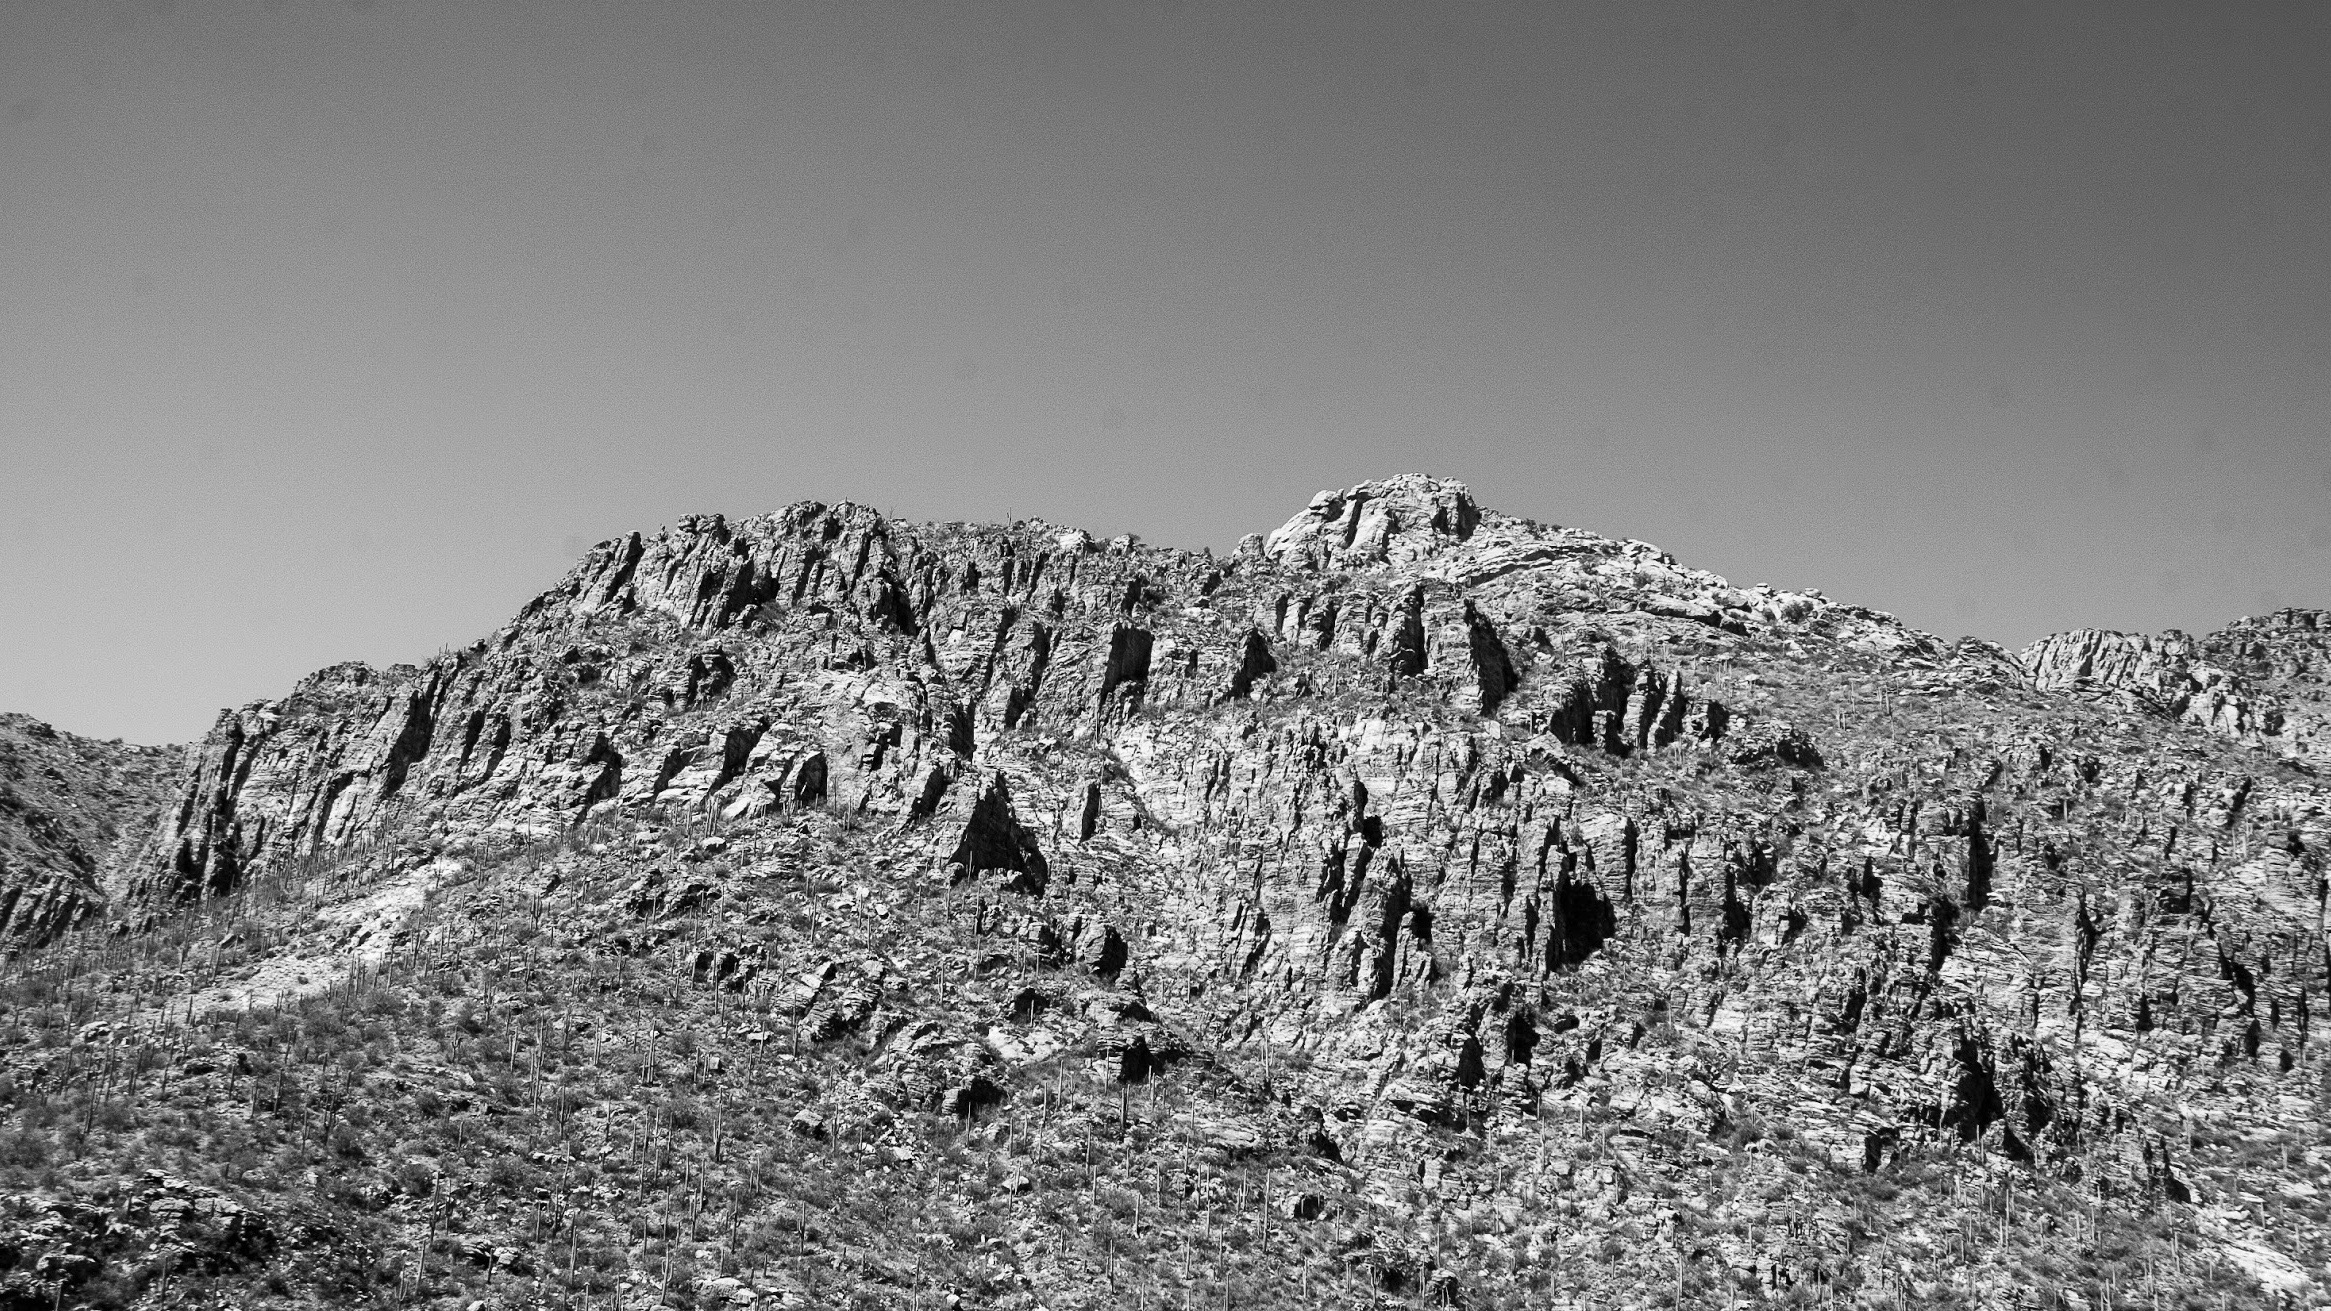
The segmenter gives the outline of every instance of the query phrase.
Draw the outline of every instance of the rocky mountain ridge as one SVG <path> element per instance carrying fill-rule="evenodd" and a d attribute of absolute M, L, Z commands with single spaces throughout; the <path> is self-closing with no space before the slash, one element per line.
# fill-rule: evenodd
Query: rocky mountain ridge
<path fill-rule="evenodd" d="M 691 1087 L 879 1160 L 930 1226 L 1007 1213 L 1029 1241 L 950 1256 L 860 1246 L 856 1289 L 897 1304 L 1115 1305 L 1119 1228 L 1067 1218 L 1117 1187 L 1193 1226 L 1239 1196 L 1262 1263 L 1216 1248 L 1252 1300 L 1421 1298 L 1492 1305 L 1707 1305 L 1712 1297 L 1870 1305 L 2092 1304 L 2139 1276 L 2150 1298 L 2324 1298 L 2327 1080 L 2314 1033 L 2331 975 L 2324 878 L 2331 805 L 2319 776 L 2326 617 L 2292 610 L 2199 640 L 2065 633 L 2017 654 L 1972 639 L 1950 643 L 1816 592 L 1734 586 L 1654 549 L 1481 508 L 1458 483 L 1409 475 L 1330 492 L 1222 559 L 1042 523 L 902 525 L 861 506 L 806 503 L 739 523 L 709 516 L 605 543 L 495 635 L 416 667 L 340 666 L 219 720 L 145 846 L 112 880 L 117 922 L 153 932 L 294 877 L 317 908 L 304 946 L 210 975 L 184 956 L 173 995 L 250 1003 L 409 960 L 452 961 L 544 1059 L 574 1060 L 483 984 L 516 940 L 569 974 L 531 1008 L 566 1006 L 608 967 L 671 979 L 730 1026 L 692 1029 Z M 806 1265 L 753 1265 L 734 1227 L 699 1251 L 694 1297 L 835 1305 Z M 438 1155 L 439 1197 L 490 1197 L 492 1166 Z M 646 1307 L 675 1297 L 668 1254 L 660 1280 L 632 1262 L 608 1295 Z M 965 1125 L 1006 1165 L 970 1173 L 932 1158 Z M 815 1086 L 721 1084 L 781 1048 Z M 698 1185 L 715 1176 L 772 1206 L 697 1132 Z M 390 1189 L 382 1206 L 408 1240 L 430 1210 Z M 1307 1253 L 1329 1252 L 1358 1282 L 1318 1292 Z M 1216 1293 L 1183 1265 L 1136 1296 Z M 572 1172 L 622 1138 L 586 1132 L 559 1157 Z M 1047 1178 L 1082 1133 L 1082 1184 Z M 1095 1135 L 1120 1151 L 1104 1188 Z"/>
<path fill-rule="evenodd" d="M 2118 699 L 2137 712 L 2165 715 L 2292 757 L 2320 762 L 2331 749 L 2331 611 L 2293 608 L 2238 623 L 2198 640 L 2174 631 L 2157 637 L 2098 630 L 2077 630 L 2050 636 L 2021 652 L 2019 658 L 2038 688 Z"/>
<path fill-rule="evenodd" d="M 74 927 L 104 907 L 106 874 L 148 840 L 166 794 L 176 783 L 184 751 L 176 747 L 145 747 L 81 738 L 24 715 L 0 712 L 0 941 L 45 940 Z"/>

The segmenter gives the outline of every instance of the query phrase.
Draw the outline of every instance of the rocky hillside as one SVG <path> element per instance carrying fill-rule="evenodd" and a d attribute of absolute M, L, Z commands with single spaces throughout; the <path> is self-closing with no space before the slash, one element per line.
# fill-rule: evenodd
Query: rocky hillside
<path fill-rule="evenodd" d="M 1656 550 L 1483 509 L 1456 483 L 1409 476 L 1330 493 L 1223 559 L 1046 525 L 903 524 L 842 504 L 608 541 L 498 633 L 415 668 L 338 667 L 219 720 L 122 884 L 111 938 L 76 937 L 14 964 L 5 1184 L 18 1192 L 11 1296 L 99 1302 L 653 1306 L 1646 1305 L 2197 1306 L 2321 1303 L 2331 1282 L 2331 1082 L 2314 1040 L 2327 992 L 2322 692 L 2331 616 L 2292 611 L 2199 641 L 2071 633 L 2022 654 L 1934 637 L 1816 592 L 1734 586 Z"/>
<path fill-rule="evenodd" d="M 167 793 L 175 784 L 184 752 L 83 739 L 24 715 L 0 713 L 0 942 L 41 942 L 76 925 L 104 903 L 103 880 L 119 856 L 132 854 L 153 828 Z M 116 852 L 125 833 L 129 833 L 132 852 Z"/>
<path fill-rule="evenodd" d="M 2288 757 L 2319 763 L 2331 755 L 2331 611 L 2286 609 L 2261 620 L 2248 619 L 2199 640 L 2174 631 L 2159 637 L 2080 629 L 2048 637 L 2020 654 L 2037 687 L 2111 701 L 2139 714 L 2168 716 Z"/>

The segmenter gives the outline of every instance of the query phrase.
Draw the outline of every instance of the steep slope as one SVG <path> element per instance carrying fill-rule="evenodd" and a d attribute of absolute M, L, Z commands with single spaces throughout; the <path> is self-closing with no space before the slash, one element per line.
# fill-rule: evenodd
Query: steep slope
<path fill-rule="evenodd" d="M 1229 558 L 1030 523 L 903 525 L 856 506 L 803 505 L 605 544 L 486 641 L 417 667 L 342 667 L 220 719 L 129 876 L 147 933 L 12 982 L 28 1037 L 112 1017 L 13 1075 L 21 1136 L 79 1114 L 76 1152 L 162 1154 L 180 1193 L 231 1201 L 248 1231 L 307 1236 L 225 1249 L 197 1270 L 145 1248 L 31 1237 L 80 1256 L 67 1295 L 170 1280 L 240 1297 L 343 1301 L 393 1281 L 399 1299 L 787 1305 L 2089 1305 L 2325 1295 L 2326 1066 L 2311 1039 L 2325 993 L 2326 797 L 2299 736 L 2212 731 L 2154 671 L 2201 658 L 1950 644 L 1818 593 L 1735 587 L 1651 548 L 1476 505 L 1459 484 L 1406 476 L 1323 494 Z M 2259 624 L 2207 654 L 2290 704 L 2314 666 L 2314 627 Z M 141 1225 L 163 1183 L 102 1194 L 45 1160 L 15 1183 Z M 188 1071 L 139 1102 L 125 1069 Z"/>
<path fill-rule="evenodd" d="M 81 738 L 24 715 L 0 713 L 0 941 L 15 945 L 44 940 L 73 926 L 103 904 L 102 879 L 116 856 L 116 843 L 127 830 L 141 843 L 157 817 L 183 753 L 175 747 L 145 747 Z"/>

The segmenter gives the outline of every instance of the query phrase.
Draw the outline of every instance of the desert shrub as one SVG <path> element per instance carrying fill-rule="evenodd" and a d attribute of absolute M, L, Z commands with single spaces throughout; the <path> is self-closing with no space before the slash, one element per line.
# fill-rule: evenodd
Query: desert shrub
<path fill-rule="evenodd" d="M 35 1169 L 45 1164 L 50 1156 L 45 1134 L 26 1128 L 0 1137 L 0 1165 L 20 1169 Z"/>
<path fill-rule="evenodd" d="M 485 1183 L 489 1188 L 507 1195 L 515 1196 L 532 1192 L 539 1176 L 537 1171 L 523 1159 L 508 1153 L 495 1154 L 485 1168 Z"/>

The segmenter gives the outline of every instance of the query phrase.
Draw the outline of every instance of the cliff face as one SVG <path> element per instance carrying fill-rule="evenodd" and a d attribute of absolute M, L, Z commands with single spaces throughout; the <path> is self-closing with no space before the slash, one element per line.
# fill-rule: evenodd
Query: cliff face
<path fill-rule="evenodd" d="M 1047 525 L 901 525 L 862 507 L 807 504 L 736 524 L 711 517 L 605 543 L 499 633 L 416 668 L 338 668 L 220 719 L 125 882 L 151 916 L 322 854 L 360 852 L 373 879 L 474 868 L 567 834 L 579 846 L 523 889 L 567 949 L 657 960 L 695 986 L 760 1004 L 795 1042 L 863 1041 L 869 1074 L 815 1114 L 969 1114 L 1020 1095 L 1062 1050 L 1089 1054 L 1094 1079 L 1137 1085 L 1192 1060 L 1249 1071 L 1266 1100 L 1211 1141 L 1284 1153 L 1325 1194 L 1497 1238 L 1514 1265 L 1560 1253 L 1564 1227 L 1682 1241 L 1768 1295 L 1858 1286 L 1879 1231 L 1769 1149 L 1777 1138 L 1850 1177 L 1934 1166 L 1970 1183 L 1886 1212 L 1904 1233 L 1961 1221 L 2039 1178 L 2179 1214 L 2249 1287 L 2319 1293 L 2324 1232 L 2303 1214 L 2241 1205 L 2247 1186 L 2194 1160 L 2198 1120 L 2285 1143 L 2275 1178 L 2314 1186 L 2331 800 L 2317 777 L 2325 623 L 2294 611 L 2197 641 L 2067 633 L 2017 657 L 1806 592 L 1736 587 L 1656 550 L 1483 509 L 1456 483 L 1406 476 L 1330 493 L 1221 560 Z M 1917 1277 L 2004 1298 L 2028 1273 L 1958 1270 L 1927 1244 Z M 1761 1185 L 1696 1203 L 1708 1170 L 1747 1170 Z M 1447 1253 L 1408 1265 L 1457 1289 L 1476 1276 Z M 676 825 L 720 830 L 683 860 L 666 855 Z"/>
<path fill-rule="evenodd" d="M 1221 561 L 1029 523 L 1009 529 L 896 525 L 861 507 L 808 505 L 734 525 L 714 517 L 601 545 L 580 568 L 497 635 L 420 667 L 326 669 L 284 698 L 223 715 L 135 879 L 138 891 L 164 900 L 230 889 L 255 866 L 399 832 L 469 840 L 548 833 L 595 813 L 684 806 L 743 818 L 821 799 L 884 815 L 939 805 L 962 770 L 1025 767 L 1017 747 L 1042 735 L 1090 744 L 1141 743 L 1240 711 L 1269 720 L 1399 696 L 1461 717 L 1495 713 L 1525 685 L 1538 692 L 1494 730 L 1625 753 L 1726 737 L 1726 710 L 1694 698 L 1688 674 L 1653 646 L 1687 642 L 1694 658 L 1751 633 L 1821 633 L 1874 650 L 1939 648 L 1887 620 L 1804 595 L 1732 588 L 1650 548 L 1483 514 L 1458 487 L 1410 477 L 1323 496 L 1278 532 Z M 1965 676 L 2015 677 L 2013 661 L 1988 650 L 1948 659 Z M 1803 733 L 1742 723 L 1735 741 L 1794 751 Z M 1471 724 L 1435 731 L 1432 744 L 1450 752 L 1482 731 Z"/>
<path fill-rule="evenodd" d="M 104 905 L 103 879 L 126 853 L 117 850 L 124 832 L 134 834 L 132 845 L 145 841 L 172 782 L 183 752 L 178 748 L 143 747 L 81 738 L 21 714 L 0 714 L 0 941 L 15 946 L 44 941 L 76 925 Z"/>

